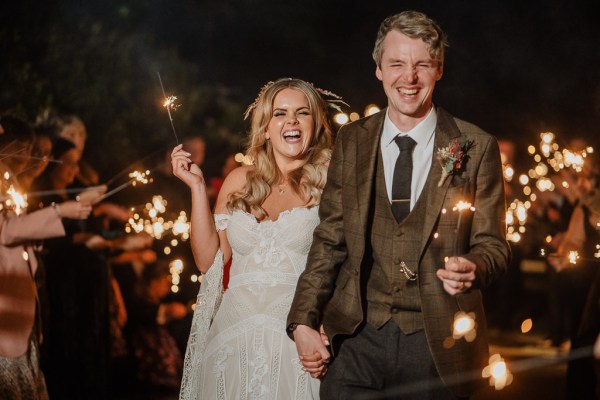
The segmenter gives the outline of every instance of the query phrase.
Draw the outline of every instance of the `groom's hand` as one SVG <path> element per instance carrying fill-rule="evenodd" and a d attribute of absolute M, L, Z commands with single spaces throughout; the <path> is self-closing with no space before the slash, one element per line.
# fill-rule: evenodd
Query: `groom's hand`
<path fill-rule="evenodd" d="M 322 340 L 319 332 L 306 325 L 298 325 L 293 333 L 294 339 L 300 359 L 305 370 L 310 373 L 313 378 L 319 378 L 325 375 L 327 368 L 327 364 L 330 359 L 330 354 Z"/>
<path fill-rule="evenodd" d="M 462 257 L 449 257 L 444 266 L 444 268 L 438 269 L 436 272 L 437 277 L 442 281 L 445 291 L 451 295 L 462 293 L 470 289 L 473 285 L 476 278 L 476 265 L 472 262 Z"/>

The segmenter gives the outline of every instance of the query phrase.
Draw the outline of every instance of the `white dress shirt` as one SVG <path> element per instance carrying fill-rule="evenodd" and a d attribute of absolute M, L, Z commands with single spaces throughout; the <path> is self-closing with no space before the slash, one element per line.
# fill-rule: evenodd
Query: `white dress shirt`
<path fill-rule="evenodd" d="M 410 136 L 416 143 L 412 157 L 413 165 L 411 185 L 411 190 L 410 209 L 412 210 L 424 187 L 430 169 L 433 156 L 434 138 L 435 128 L 437 124 L 437 114 L 434 106 L 424 119 L 418 123 L 414 128 L 407 132 L 401 132 L 394 124 L 389 117 L 389 109 L 386 113 L 380 145 L 383 158 L 383 164 L 388 198 L 391 204 L 393 177 L 395 164 L 400 152 L 398 147 L 394 140 L 395 136 Z"/>

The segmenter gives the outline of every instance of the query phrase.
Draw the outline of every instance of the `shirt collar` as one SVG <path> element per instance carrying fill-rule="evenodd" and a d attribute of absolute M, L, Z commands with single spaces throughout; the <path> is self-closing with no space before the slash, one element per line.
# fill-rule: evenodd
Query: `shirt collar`
<path fill-rule="evenodd" d="M 389 116 L 389 108 L 386 112 L 382 135 L 382 142 L 386 147 L 393 142 L 395 137 L 399 134 L 403 135 L 407 135 L 414 139 L 418 146 L 427 144 L 433 136 L 437 122 L 437 113 L 434 106 L 432 108 L 424 119 L 417 124 L 414 128 L 407 132 L 403 132 L 398 129 L 391 120 Z"/>

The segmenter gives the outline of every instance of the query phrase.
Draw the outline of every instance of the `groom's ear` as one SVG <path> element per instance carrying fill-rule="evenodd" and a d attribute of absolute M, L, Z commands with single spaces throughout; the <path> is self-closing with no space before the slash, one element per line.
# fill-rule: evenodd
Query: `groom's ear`
<path fill-rule="evenodd" d="M 381 81 L 383 80 L 382 73 L 382 72 L 379 65 L 377 65 L 376 70 L 376 77 L 379 78 L 377 79 Z"/>
<path fill-rule="evenodd" d="M 442 78 L 444 70 L 444 66 L 443 62 L 438 62 L 438 65 L 436 71 L 436 81 L 438 81 Z"/>

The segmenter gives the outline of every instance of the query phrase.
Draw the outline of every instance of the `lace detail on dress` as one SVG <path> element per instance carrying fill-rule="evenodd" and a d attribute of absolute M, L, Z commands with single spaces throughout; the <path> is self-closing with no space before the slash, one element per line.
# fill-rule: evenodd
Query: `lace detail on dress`
<path fill-rule="evenodd" d="M 215 314 L 221 302 L 223 293 L 223 272 L 224 268 L 223 255 L 219 248 L 212 265 L 204 276 L 197 298 L 196 307 L 194 313 L 184 361 L 184 371 L 181 384 L 180 397 L 181 400 L 189 400 L 196 399 L 201 392 L 199 375 L 207 340 L 207 334 Z"/>
<path fill-rule="evenodd" d="M 182 400 L 197 399 L 224 400 L 228 399 L 295 400 L 309 400 L 318 398 L 319 382 L 302 369 L 294 342 L 290 340 L 285 331 L 286 318 L 292 301 L 298 277 L 305 267 L 314 229 L 319 222 L 317 206 L 282 212 L 277 220 L 257 221 L 255 216 L 242 210 L 235 210 L 229 215 L 214 216 L 217 229 L 226 229 L 227 237 L 232 249 L 232 259 L 228 289 L 222 294 L 222 288 L 216 284 L 215 279 L 220 280 L 223 276 L 214 272 L 222 269 L 222 257 L 220 253 L 204 278 L 193 322 L 180 397 Z"/>
<path fill-rule="evenodd" d="M 255 348 L 255 357 L 249 364 L 249 366 L 252 370 L 252 378 L 250 379 L 249 388 L 250 398 L 256 400 L 265 398 L 265 397 L 268 392 L 268 387 L 264 384 L 264 379 L 267 373 L 267 360 L 268 354 L 262 342 L 256 350 Z"/>
<path fill-rule="evenodd" d="M 228 222 L 230 218 L 230 214 L 214 214 L 214 219 L 215 225 L 217 232 L 219 232 L 227 229 Z"/>

